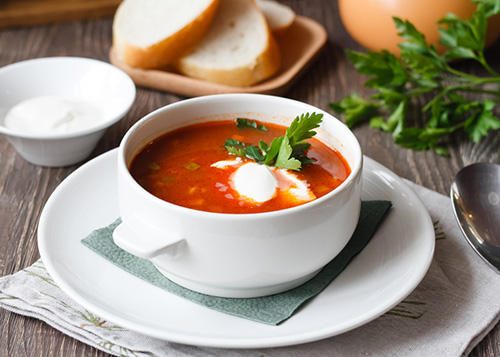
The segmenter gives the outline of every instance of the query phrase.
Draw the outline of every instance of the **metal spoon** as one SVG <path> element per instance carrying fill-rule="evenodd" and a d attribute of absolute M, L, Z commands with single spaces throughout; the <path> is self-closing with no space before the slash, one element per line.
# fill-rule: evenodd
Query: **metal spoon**
<path fill-rule="evenodd" d="M 500 272 L 500 165 L 485 163 L 476 163 L 464 168 L 457 174 L 451 187 L 450 194 L 455 215 L 463 234 L 468 242 L 472 247 L 487 263 Z"/>

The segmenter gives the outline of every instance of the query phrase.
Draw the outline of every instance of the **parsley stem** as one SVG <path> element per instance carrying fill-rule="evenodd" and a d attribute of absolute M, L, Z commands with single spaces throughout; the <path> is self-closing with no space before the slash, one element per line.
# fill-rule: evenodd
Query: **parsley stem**
<path fill-rule="evenodd" d="M 499 99 L 500 102 L 500 91 L 496 90 L 489 90 L 474 88 L 464 88 L 463 91 L 466 91 L 472 93 L 489 94 L 498 97 Z"/>
<path fill-rule="evenodd" d="M 446 70 L 451 73 L 460 77 L 469 79 L 474 80 L 480 79 L 485 80 L 487 80 L 487 82 L 499 82 L 500 78 L 498 74 L 490 67 L 484 58 L 484 54 L 483 56 L 481 52 L 481 56 L 477 59 L 483 66 L 492 76 L 487 78 L 483 77 L 479 77 L 468 73 L 457 70 L 454 68 L 448 65 L 446 66 Z"/>
<path fill-rule="evenodd" d="M 424 106 L 423 111 L 427 111 L 431 107 L 432 107 L 434 103 L 440 101 L 450 93 L 454 92 L 461 91 L 480 93 L 491 94 L 495 95 L 500 98 L 500 93 L 497 91 L 492 91 L 481 89 L 476 88 L 472 88 L 484 83 L 483 80 L 486 80 L 490 78 L 484 78 L 475 82 L 471 82 L 464 84 L 451 86 L 443 88 L 441 92 L 436 95 L 431 101 Z M 492 82 L 489 79 L 488 82 Z"/>
<path fill-rule="evenodd" d="M 461 78 L 464 78 L 470 80 L 476 80 L 482 78 L 468 73 L 457 70 L 450 66 L 446 66 L 446 70 L 451 73 Z"/>
<path fill-rule="evenodd" d="M 483 77 L 472 75 L 467 74 L 456 70 L 448 70 L 457 76 L 446 77 L 442 79 L 451 82 L 457 82 L 462 83 L 461 85 L 469 87 L 470 86 L 478 86 L 489 83 L 500 83 L 500 76 L 490 77 Z"/>
<path fill-rule="evenodd" d="M 413 89 L 409 89 L 406 93 L 411 99 L 416 98 L 422 95 L 426 94 L 435 90 L 435 88 L 411 88 Z M 380 101 L 380 105 L 378 106 L 383 106 L 384 102 L 382 101 Z"/>
<path fill-rule="evenodd" d="M 486 60 L 484 56 L 484 52 L 482 51 L 481 50 L 478 54 L 478 60 L 489 73 L 494 77 L 498 77 L 498 73 L 492 68 L 489 65 Z"/>

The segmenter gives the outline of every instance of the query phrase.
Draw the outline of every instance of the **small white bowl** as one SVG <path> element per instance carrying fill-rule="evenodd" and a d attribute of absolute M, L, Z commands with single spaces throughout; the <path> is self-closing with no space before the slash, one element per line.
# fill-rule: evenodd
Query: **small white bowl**
<path fill-rule="evenodd" d="M 135 85 L 128 75 L 119 69 L 107 63 L 89 58 L 65 57 L 49 57 L 19 62 L 0 68 L 0 131 L 16 149 L 24 159 L 34 164 L 49 167 L 66 166 L 80 162 L 90 155 L 107 128 L 123 118 L 130 109 L 135 99 L 136 92 Z M 9 129 L 4 124 L 5 117 L 11 108 L 23 101 L 42 96 L 51 96 L 71 98 L 90 103 L 101 111 L 101 120 L 93 126 L 66 133 L 48 133 L 38 134 Z"/>
<path fill-rule="evenodd" d="M 356 137 L 344 124 L 326 112 L 307 104 L 284 98 L 253 94 L 223 94 L 190 99 L 171 104 L 153 112 L 136 123 L 126 134 L 120 145 L 118 160 L 118 190 L 119 206 L 122 223 L 114 230 L 114 241 L 120 247 L 137 256 L 148 259 L 167 277 L 182 286 L 202 293 L 227 297 L 253 297 L 274 294 L 296 287 L 311 278 L 343 249 L 352 235 L 357 224 L 360 210 L 362 181 L 362 152 Z M 149 193 L 134 180 L 128 168 L 135 155 L 149 142 L 165 133 L 187 125 L 206 121 L 227 120 L 242 117 L 288 126 L 295 117 L 306 112 L 323 113 L 323 121 L 317 132 L 318 139 L 337 149 L 351 166 L 351 174 L 339 187 L 322 197 L 302 205 L 278 211 L 249 214 L 223 214 L 200 211 L 178 206 L 162 200 Z"/>

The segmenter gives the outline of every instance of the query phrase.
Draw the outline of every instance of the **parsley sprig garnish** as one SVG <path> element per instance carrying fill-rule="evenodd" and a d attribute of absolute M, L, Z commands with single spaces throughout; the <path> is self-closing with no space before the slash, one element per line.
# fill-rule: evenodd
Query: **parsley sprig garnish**
<path fill-rule="evenodd" d="M 500 75 L 491 68 L 484 57 L 487 22 L 487 18 L 500 13 L 500 0 L 473 0 L 478 4 L 477 9 L 471 18 L 463 20 L 450 13 L 438 22 L 447 26 L 439 28 L 441 44 L 448 48 L 440 55 L 434 45 L 427 44 L 424 36 L 409 22 L 395 17 L 394 20 L 399 36 L 406 41 L 400 44 L 400 61 L 395 55 L 384 50 L 380 52 L 368 51 L 364 53 L 346 50 L 348 57 L 359 73 L 370 77 L 363 85 L 375 90 L 375 94 L 365 99 L 354 93 L 335 103 L 330 103 L 330 108 L 336 112 L 345 114 L 346 124 L 350 127 L 369 119 L 371 127 L 378 128 L 392 133 L 397 144 L 415 150 L 424 150 L 431 149 L 442 155 L 448 155 L 447 151 L 442 145 L 445 138 L 452 133 L 459 130 L 465 130 L 472 141 L 476 143 L 491 130 L 500 129 L 500 119 L 492 114 L 495 105 L 500 101 Z M 490 76 L 482 77 L 456 70 L 453 65 L 457 59 L 465 59 L 477 61 L 485 68 Z M 413 103 L 420 99 L 426 102 L 422 109 L 425 123 L 422 127 L 407 126 L 407 117 Z M 474 93 L 486 94 L 488 99 L 480 101 L 471 99 Z M 493 90 L 485 88 L 485 84 L 498 86 Z"/>
<path fill-rule="evenodd" d="M 235 155 L 252 159 L 258 163 L 285 169 L 299 171 L 305 165 L 314 161 L 307 156 L 307 151 L 312 144 L 304 141 L 313 137 L 317 132 L 313 130 L 318 127 L 322 121 L 323 114 L 307 113 L 296 117 L 287 129 L 285 135 L 273 139 L 269 145 L 265 142 L 261 140 L 257 146 L 253 145 L 247 145 L 235 139 L 227 139 L 224 145 L 228 152 Z M 255 128 L 259 127 L 251 125 Z"/>

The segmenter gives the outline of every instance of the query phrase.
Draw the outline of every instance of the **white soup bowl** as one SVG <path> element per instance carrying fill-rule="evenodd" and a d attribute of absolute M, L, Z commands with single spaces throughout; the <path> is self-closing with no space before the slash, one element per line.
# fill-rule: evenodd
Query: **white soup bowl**
<path fill-rule="evenodd" d="M 118 186 L 119 208 L 122 222 L 114 232 L 114 240 L 117 245 L 134 255 L 148 259 L 168 278 L 179 285 L 201 293 L 218 296 L 244 298 L 275 294 L 298 286 L 314 276 L 344 248 L 355 230 L 360 212 L 362 182 L 362 154 L 359 143 L 351 131 L 341 122 L 326 112 L 307 104 L 284 98 L 254 94 L 222 94 L 189 99 L 168 105 L 153 112 L 138 121 L 125 135 L 120 145 L 118 157 Z M 240 117 L 288 126 L 295 117 L 306 112 L 323 113 L 323 121 L 317 131 L 316 137 L 342 154 L 352 170 L 347 179 L 337 188 L 323 197 L 296 207 L 271 212 L 247 214 L 226 214 L 206 212 L 182 207 L 157 198 L 140 186 L 130 174 L 129 169 L 132 160 L 145 145 L 165 133 L 189 125 L 209 121 L 228 120 Z"/>

